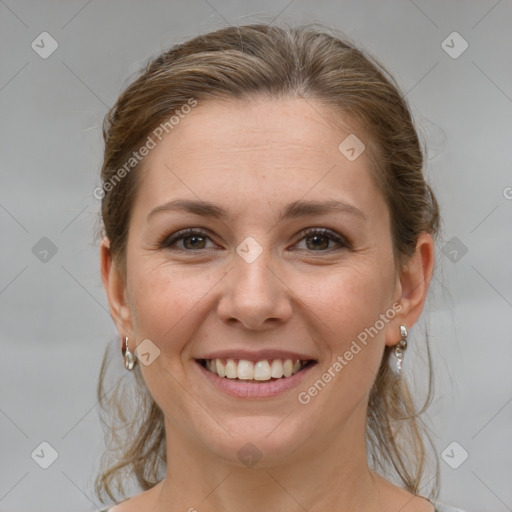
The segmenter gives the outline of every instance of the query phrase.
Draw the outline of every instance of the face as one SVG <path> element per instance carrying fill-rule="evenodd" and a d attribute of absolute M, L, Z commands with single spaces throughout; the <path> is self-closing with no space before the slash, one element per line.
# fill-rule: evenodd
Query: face
<path fill-rule="evenodd" d="M 263 99 L 251 101 L 213 101 L 198 105 L 147 155 L 131 217 L 126 257 L 126 281 L 116 280 L 120 298 L 118 329 L 130 338 L 131 348 L 146 340 L 148 365 L 139 364 L 151 394 L 165 414 L 168 440 L 176 439 L 217 458 L 241 465 L 239 450 L 250 441 L 263 456 L 263 464 L 326 448 L 341 437 L 355 444 L 363 442 L 367 400 L 386 344 L 398 343 L 402 289 L 395 270 L 388 208 L 371 175 L 367 153 L 350 162 L 337 147 L 353 130 L 333 127 L 326 109 L 301 99 L 275 100 Z"/>

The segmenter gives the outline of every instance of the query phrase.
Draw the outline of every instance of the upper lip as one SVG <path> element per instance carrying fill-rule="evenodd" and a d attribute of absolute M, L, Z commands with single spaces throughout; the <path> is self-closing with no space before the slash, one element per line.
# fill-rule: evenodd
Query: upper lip
<path fill-rule="evenodd" d="M 253 351 L 235 349 L 231 350 L 226 350 L 211 352 L 195 359 L 203 359 L 207 360 L 214 359 L 227 359 L 246 360 L 256 362 L 263 360 L 269 360 L 280 359 L 284 360 L 288 359 L 295 360 L 316 360 L 316 359 L 306 354 L 280 350 L 276 349 L 270 349 L 258 351 Z"/>

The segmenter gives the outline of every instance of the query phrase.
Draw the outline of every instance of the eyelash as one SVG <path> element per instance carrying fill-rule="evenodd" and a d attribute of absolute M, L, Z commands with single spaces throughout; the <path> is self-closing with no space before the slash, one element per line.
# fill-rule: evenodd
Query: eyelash
<path fill-rule="evenodd" d="M 164 236 L 157 244 L 159 249 L 174 250 L 184 252 L 199 252 L 207 249 L 200 249 L 196 250 L 190 249 L 180 249 L 171 247 L 177 242 L 193 236 L 200 236 L 205 237 L 211 240 L 210 236 L 203 230 L 199 228 L 186 228 L 188 229 L 181 230 L 168 236 Z M 326 237 L 330 240 L 335 242 L 340 245 L 339 249 L 344 248 L 350 248 L 349 243 L 342 237 L 336 233 L 326 228 L 308 228 L 301 233 L 301 238 L 296 243 L 301 241 L 306 238 L 318 235 Z M 308 252 L 330 252 L 336 249 L 331 248 L 330 247 L 329 249 L 316 251 L 312 250 Z"/>

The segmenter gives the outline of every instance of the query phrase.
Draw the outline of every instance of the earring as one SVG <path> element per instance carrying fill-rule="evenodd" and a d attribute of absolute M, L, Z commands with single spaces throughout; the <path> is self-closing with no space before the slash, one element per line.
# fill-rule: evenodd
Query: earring
<path fill-rule="evenodd" d="M 401 339 L 395 347 L 394 354 L 397 360 L 396 367 L 396 373 L 401 377 L 404 356 L 404 352 L 407 347 L 407 339 L 408 333 L 407 329 L 405 325 L 400 325 L 400 335 Z"/>
<path fill-rule="evenodd" d="M 134 367 L 136 363 L 136 359 L 134 354 L 129 350 L 128 341 L 128 337 L 125 337 L 123 341 L 122 349 L 122 353 L 124 361 L 124 365 L 127 370 L 133 370 Z"/>

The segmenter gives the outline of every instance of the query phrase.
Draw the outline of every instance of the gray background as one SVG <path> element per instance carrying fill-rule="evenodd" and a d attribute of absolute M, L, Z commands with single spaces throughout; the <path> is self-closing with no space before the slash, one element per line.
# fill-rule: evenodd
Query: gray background
<path fill-rule="evenodd" d="M 99 203 L 91 193 L 97 185 L 102 152 L 101 123 L 105 113 L 135 71 L 151 56 L 177 42 L 224 25 L 273 20 L 291 23 L 327 22 L 344 31 L 387 66 L 405 90 L 428 148 L 427 175 L 440 200 L 444 222 L 438 245 L 437 276 L 424 317 L 430 333 L 436 372 L 436 397 L 430 413 L 442 470 L 442 500 L 470 511 L 512 511 L 511 463 L 512 375 L 511 371 L 512 283 L 511 249 L 512 179 L 511 171 L 512 111 L 512 4 L 511 0 L 453 1 L 415 1 L 267 0 L 261 1 L 193 0 L 189 2 L 76 0 L 65 2 L 54 1 L 0 0 L 0 146 L 2 181 L 0 192 L 2 259 L 0 270 L 0 306 L 2 345 L 0 378 L 1 394 L 0 424 L 1 434 L 0 511 L 88 511 L 100 506 L 91 485 L 102 447 L 102 434 L 97 415 L 95 391 L 100 361 L 107 343 L 116 337 L 98 272 L 98 246 L 95 240 Z M 30 45 L 45 30 L 59 43 L 56 51 L 44 60 Z M 453 59 L 441 44 L 455 30 L 469 45 L 465 52 Z M 45 440 L 58 452 L 58 458 L 46 471 L 39 466 L 51 452 L 37 447 Z M 410 349 L 405 372 L 416 375 L 422 366 Z M 452 53 L 462 49 L 462 39 L 447 39 Z M 45 237 L 52 241 L 57 251 L 45 253 Z M 421 333 L 415 327 L 411 335 L 412 346 Z M 463 458 L 464 449 L 470 456 L 454 470 Z"/>

